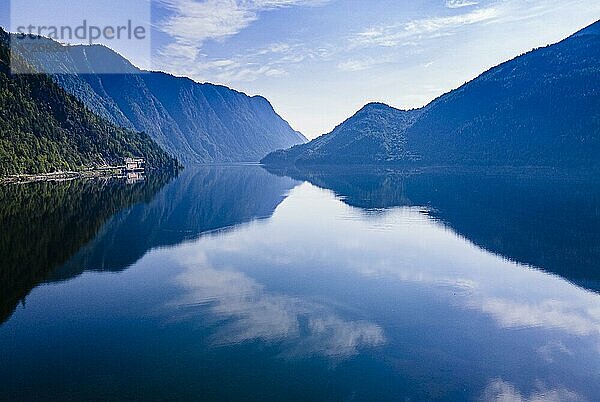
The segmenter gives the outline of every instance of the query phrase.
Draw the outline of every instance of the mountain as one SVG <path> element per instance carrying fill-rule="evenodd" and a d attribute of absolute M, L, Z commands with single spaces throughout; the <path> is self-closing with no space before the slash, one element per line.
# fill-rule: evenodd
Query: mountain
<path fill-rule="evenodd" d="M 8 43 L 9 37 L 7 33 L 0 29 L 0 176 L 21 173 L 40 173 L 61 170 L 76 170 L 86 167 L 105 164 L 120 164 L 124 156 L 142 156 L 146 158 L 147 166 L 151 168 L 176 165 L 176 161 L 168 155 L 146 134 L 123 129 L 93 114 L 79 101 L 67 93 L 46 76 L 37 74 L 12 75 L 9 67 L 10 51 Z M 18 63 L 25 69 L 32 68 L 15 56 L 11 63 Z"/>
<path fill-rule="evenodd" d="M 270 154 L 262 160 L 265 165 L 283 165 L 401 164 L 410 165 L 518 165 L 583 166 L 600 165 L 600 21 L 557 44 L 534 50 L 489 70 L 470 82 L 442 96 L 420 110 L 402 111 L 383 105 L 368 105 L 333 131 L 307 144 Z M 363 141 L 365 145 L 363 155 L 359 155 Z"/>
<path fill-rule="evenodd" d="M 421 110 L 407 111 L 401 111 L 380 103 L 373 103 L 367 105 L 350 118 L 334 129 L 330 134 L 322 136 L 307 144 L 298 145 L 288 150 L 277 151 L 267 156 L 262 162 L 266 164 L 279 163 L 286 161 L 301 164 L 369 164 L 394 163 L 411 156 L 405 153 L 406 145 L 403 133 L 421 114 Z"/>
<path fill-rule="evenodd" d="M 39 70 L 56 73 L 51 76 L 62 88 L 82 101 L 94 112 L 125 128 L 147 132 L 159 145 L 185 163 L 256 162 L 271 151 L 306 142 L 306 138 L 294 130 L 276 113 L 271 105 L 265 98 L 258 96 L 251 97 L 223 86 L 197 83 L 187 78 L 182 78 L 159 72 L 143 71 L 134 66 L 127 60 L 107 47 L 98 45 L 65 47 L 49 39 L 39 38 L 48 51 L 29 51 L 29 46 L 20 46 L 20 54 Z"/>

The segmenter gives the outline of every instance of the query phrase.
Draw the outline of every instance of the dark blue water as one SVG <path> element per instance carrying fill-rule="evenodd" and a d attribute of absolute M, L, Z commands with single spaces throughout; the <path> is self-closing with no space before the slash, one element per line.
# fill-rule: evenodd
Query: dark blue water
<path fill-rule="evenodd" d="M 600 394 L 600 188 L 598 180 L 578 174 L 541 171 L 457 172 L 410 172 L 386 171 L 286 173 L 245 166 L 237 167 L 186 169 L 178 178 L 150 177 L 145 183 L 77 182 L 1 188 L 0 400 L 120 399 L 259 400 L 599 400 Z"/>

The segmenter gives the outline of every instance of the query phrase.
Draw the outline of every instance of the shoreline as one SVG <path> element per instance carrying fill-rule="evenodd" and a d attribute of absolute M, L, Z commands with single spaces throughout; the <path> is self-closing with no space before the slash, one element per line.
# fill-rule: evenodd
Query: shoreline
<path fill-rule="evenodd" d="M 126 178 L 127 176 L 120 167 L 106 167 L 106 168 L 77 171 L 61 171 L 48 173 L 30 174 L 19 174 L 0 177 L 0 184 L 25 184 L 39 182 L 61 182 L 79 179 L 88 179 L 105 177 L 116 178 L 122 177 Z"/>

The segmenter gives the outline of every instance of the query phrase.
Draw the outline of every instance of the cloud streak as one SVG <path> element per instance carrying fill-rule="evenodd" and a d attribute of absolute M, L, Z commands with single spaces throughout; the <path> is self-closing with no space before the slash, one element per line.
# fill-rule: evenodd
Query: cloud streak
<path fill-rule="evenodd" d="M 275 42 L 259 48 L 249 49 L 244 53 L 234 54 L 227 58 L 210 59 L 208 56 L 194 52 L 180 57 L 177 49 L 173 47 L 174 54 L 170 55 L 164 54 L 161 63 L 172 71 L 183 71 L 195 78 L 201 80 L 205 77 L 210 77 L 214 81 L 223 83 L 244 82 L 251 82 L 263 77 L 280 77 L 287 76 L 289 67 L 313 60 L 327 60 L 335 53 L 333 48 L 324 46 L 312 49 L 300 43 Z M 191 48 L 184 47 L 184 52 Z"/>
<path fill-rule="evenodd" d="M 498 8 L 490 7 L 475 10 L 467 13 L 445 17 L 438 17 L 412 20 L 404 24 L 379 27 L 371 27 L 357 34 L 351 39 L 354 44 L 358 46 L 370 46 L 393 47 L 401 45 L 413 44 L 414 41 L 447 35 L 454 30 L 470 25 L 490 21 L 499 16 Z"/>
<path fill-rule="evenodd" d="M 157 28 L 169 35 L 173 41 L 159 51 L 160 65 L 172 71 L 181 71 L 193 63 L 198 62 L 202 47 L 207 40 L 223 40 L 237 34 L 254 22 L 259 19 L 259 13 L 294 6 L 316 6 L 324 4 L 330 0 L 206 0 L 202 1 L 188 0 L 160 0 L 161 4 L 170 11 L 170 16 L 157 24 Z M 270 75 L 279 74 L 277 70 L 266 68 L 257 68 L 247 67 L 237 73 L 240 77 L 258 75 Z"/>
<path fill-rule="evenodd" d="M 477 5 L 480 3 L 476 1 L 464 0 L 447 0 L 446 3 L 446 7 L 449 8 L 453 9 L 467 7 Z"/>
<path fill-rule="evenodd" d="M 525 395 L 512 384 L 499 378 L 491 381 L 486 387 L 480 400 L 484 402 L 566 402 L 585 401 L 585 399 L 573 391 L 563 387 L 547 387 L 542 384 L 537 384 L 536 390 L 529 395 Z"/>
<path fill-rule="evenodd" d="M 291 358 L 317 355 L 333 359 L 345 359 L 358 354 L 361 349 L 380 346 L 386 343 L 383 328 L 371 322 L 346 320 L 325 306 L 315 302 L 268 291 L 260 284 L 242 272 L 216 269 L 211 266 L 209 257 L 203 252 L 192 247 L 187 249 L 190 254 L 179 261 L 186 269 L 175 279 L 184 290 L 184 295 L 170 304 L 178 310 L 177 318 L 181 320 L 193 320 L 198 317 L 206 318 L 204 312 L 208 311 L 220 325 L 213 337 L 214 346 L 225 346 L 257 341 L 283 345 L 283 356 Z"/>

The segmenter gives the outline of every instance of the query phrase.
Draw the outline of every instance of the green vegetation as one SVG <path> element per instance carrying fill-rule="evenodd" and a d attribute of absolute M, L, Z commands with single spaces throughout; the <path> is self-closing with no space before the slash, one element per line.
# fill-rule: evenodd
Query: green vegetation
<path fill-rule="evenodd" d="M 8 45 L 9 35 L 0 29 L 0 176 L 23 173 L 43 173 L 66 170 L 80 170 L 85 168 L 107 164 L 120 164 L 123 157 L 138 156 L 146 158 L 148 168 L 176 167 L 178 162 L 165 153 L 148 135 L 123 129 L 95 115 L 79 101 L 65 92 L 47 76 L 38 74 L 24 75 L 11 75 L 10 70 L 10 50 Z M 12 62 L 24 63 L 24 61 L 13 58 Z"/>

